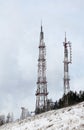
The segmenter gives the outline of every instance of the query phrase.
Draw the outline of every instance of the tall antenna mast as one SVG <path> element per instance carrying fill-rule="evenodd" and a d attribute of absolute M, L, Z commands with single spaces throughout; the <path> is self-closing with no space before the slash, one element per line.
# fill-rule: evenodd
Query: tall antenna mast
<path fill-rule="evenodd" d="M 40 38 L 39 51 L 38 66 L 38 75 L 37 84 L 36 99 L 36 113 L 40 113 L 40 112 L 48 110 L 47 109 L 47 94 L 48 96 L 47 87 L 46 72 L 46 56 L 45 58 L 46 54 L 46 49 L 44 41 L 44 35 L 42 25 L 42 21 L 41 23 L 41 27 Z"/>
<path fill-rule="evenodd" d="M 67 43 L 66 33 L 65 31 L 65 41 L 63 42 L 64 48 L 64 93 L 65 95 L 70 91 L 70 87 L 69 80 L 70 82 L 69 71 L 69 64 L 72 63 L 72 56 L 71 43 L 68 41 Z"/>

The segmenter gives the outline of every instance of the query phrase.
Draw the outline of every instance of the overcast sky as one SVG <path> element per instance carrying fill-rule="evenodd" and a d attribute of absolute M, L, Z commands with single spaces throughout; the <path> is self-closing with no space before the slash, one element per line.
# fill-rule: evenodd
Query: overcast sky
<path fill-rule="evenodd" d="M 36 84 L 37 80 L 37 73 L 38 55 L 39 51 L 38 50 L 39 40 L 41 21 L 42 20 L 44 35 L 44 40 L 46 45 L 47 55 L 46 53 L 47 65 L 47 78 L 48 86 L 47 84 L 49 94 L 47 98 L 52 98 L 54 101 L 60 98 L 63 94 L 63 46 L 64 36 L 65 30 L 67 33 L 67 40 L 71 41 L 72 45 L 72 65 L 70 65 L 69 72 L 71 80 L 70 83 L 70 88 L 75 91 L 84 90 L 84 33 L 84 0 L 0 0 L 0 113 L 4 113 L 6 114 L 9 112 L 14 112 L 14 116 L 19 118 L 21 111 L 21 106 L 25 107 L 29 109 L 29 111 L 35 111 L 35 93 L 37 86 Z"/>

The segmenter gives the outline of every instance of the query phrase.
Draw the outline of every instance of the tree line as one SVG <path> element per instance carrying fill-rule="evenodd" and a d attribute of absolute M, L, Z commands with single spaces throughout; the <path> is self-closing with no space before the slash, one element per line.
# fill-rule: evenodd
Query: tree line
<path fill-rule="evenodd" d="M 84 91 L 80 91 L 78 94 L 75 90 L 75 92 L 71 91 L 70 92 L 65 95 L 65 94 L 61 97 L 63 98 L 61 98 L 57 101 L 55 103 L 51 108 L 52 109 L 59 109 L 64 107 L 68 107 L 69 106 L 74 105 L 83 101 L 84 101 Z"/>
<path fill-rule="evenodd" d="M 46 111 L 58 109 L 65 107 L 67 107 L 73 105 L 74 105 L 83 101 L 84 101 L 84 91 L 80 91 L 78 94 L 75 90 L 75 92 L 71 91 L 70 92 L 65 95 L 65 94 L 62 96 L 63 97 L 58 100 L 59 101 L 53 102 L 52 99 L 48 99 L 47 102 L 47 109 L 45 109 L 45 107 L 42 109 L 37 109 L 35 112 L 35 114 L 39 114 L 45 112 Z"/>

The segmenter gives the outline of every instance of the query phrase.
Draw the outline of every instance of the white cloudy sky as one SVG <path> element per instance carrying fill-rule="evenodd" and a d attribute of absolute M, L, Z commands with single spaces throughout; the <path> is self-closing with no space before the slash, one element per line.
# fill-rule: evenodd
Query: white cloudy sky
<path fill-rule="evenodd" d="M 83 53 L 84 45 L 84 0 L 0 0 L 0 112 L 3 113 L 14 111 L 15 118 L 20 116 L 20 111 L 21 113 L 20 107 L 23 106 L 27 108 L 32 112 L 35 108 L 35 93 L 37 85 L 36 86 L 37 76 L 37 66 L 38 52 L 39 38 L 41 19 L 43 22 L 43 28 L 45 36 L 45 40 L 47 52 L 47 76 L 49 96 L 48 97 L 53 99 L 54 102 L 57 99 L 62 96 L 63 92 L 63 50 L 64 32 L 67 31 L 67 39 L 72 42 L 73 59 L 73 63 L 70 67 L 70 72 L 71 82 L 70 80 L 71 90 L 84 90 L 84 51 Z"/>

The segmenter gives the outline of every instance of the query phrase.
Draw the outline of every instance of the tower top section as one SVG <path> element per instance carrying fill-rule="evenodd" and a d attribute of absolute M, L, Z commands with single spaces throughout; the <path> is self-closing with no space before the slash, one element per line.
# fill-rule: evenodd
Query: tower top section
<path fill-rule="evenodd" d="M 65 44 L 67 42 L 66 33 L 65 31 Z"/>

